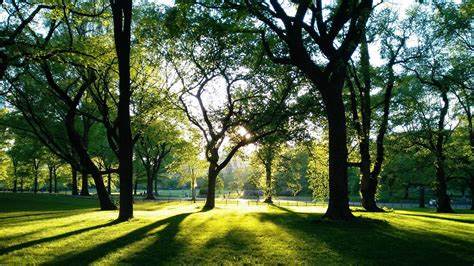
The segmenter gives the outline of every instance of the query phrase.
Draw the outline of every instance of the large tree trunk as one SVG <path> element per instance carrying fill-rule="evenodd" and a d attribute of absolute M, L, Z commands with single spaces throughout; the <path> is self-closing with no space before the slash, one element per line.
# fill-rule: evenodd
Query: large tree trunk
<path fill-rule="evenodd" d="M 20 192 L 24 192 L 24 181 L 23 177 L 20 177 Z"/>
<path fill-rule="evenodd" d="M 123 1 L 111 1 L 112 12 L 113 16 L 114 34 L 115 45 L 119 68 L 119 100 L 117 113 L 119 142 L 119 150 L 118 154 L 119 166 L 120 192 L 120 207 L 118 220 L 124 221 L 133 218 L 133 166 L 132 162 L 133 152 L 133 147 L 130 114 L 130 100 L 131 96 L 130 81 L 130 48 L 132 9 L 132 0 Z"/>
<path fill-rule="evenodd" d="M 266 197 L 264 201 L 266 203 L 273 203 L 272 198 L 272 181 L 271 166 L 271 162 L 267 162 L 265 165 L 266 181 L 266 188 L 265 197 Z"/>
<path fill-rule="evenodd" d="M 447 193 L 447 183 L 445 171 L 444 143 L 446 139 L 444 127 L 445 123 L 445 118 L 447 114 L 449 107 L 449 100 L 447 94 L 447 89 L 442 88 L 441 95 L 443 101 L 443 105 L 440 111 L 440 116 L 438 124 L 438 129 L 436 141 L 436 148 L 435 152 L 436 158 L 435 166 L 436 174 L 436 178 L 435 189 L 438 201 L 437 208 L 437 212 L 448 213 L 454 212 L 450 203 L 450 199 Z"/>
<path fill-rule="evenodd" d="M 88 190 L 88 174 L 87 172 L 83 170 L 82 173 L 82 179 L 81 177 L 82 185 L 80 195 L 83 196 L 90 196 L 90 194 Z"/>
<path fill-rule="evenodd" d="M 346 143 L 347 139 L 345 110 L 342 95 L 342 88 L 344 81 L 344 73 L 339 73 L 342 77 L 335 78 L 332 82 L 327 84 L 328 88 L 323 96 L 326 108 L 329 131 L 329 203 L 328 208 L 324 216 L 330 219 L 337 220 L 348 220 L 354 218 L 349 208 L 347 163 L 348 153 Z"/>
<path fill-rule="evenodd" d="M 218 174 L 217 167 L 217 163 L 212 162 L 209 164 L 208 175 L 208 189 L 207 193 L 206 202 L 203 208 L 205 210 L 209 210 L 214 208 L 215 206 L 215 196 L 216 182 Z"/>
<path fill-rule="evenodd" d="M 72 195 L 78 195 L 78 191 L 77 176 L 77 170 L 73 167 L 71 166 L 72 183 Z"/>
<path fill-rule="evenodd" d="M 146 199 L 152 200 L 156 199 L 155 198 L 153 194 L 153 183 L 154 177 L 152 173 L 151 174 L 151 169 L 147 169 L 147 194 Z"/>
<path fill-rule="evenodd" d="M 447 185 L 445 173 L 443 164 L 443 160 L 437 160 L 436 165 L 436 179 L 437 177 L 435 188 L 436 193 L 438 201 L 437 206 L 437 212 L 444 213 L 452 213 L 453 211 L 452 207 L 451 206 L 450 199 L 447 193 Z"/>

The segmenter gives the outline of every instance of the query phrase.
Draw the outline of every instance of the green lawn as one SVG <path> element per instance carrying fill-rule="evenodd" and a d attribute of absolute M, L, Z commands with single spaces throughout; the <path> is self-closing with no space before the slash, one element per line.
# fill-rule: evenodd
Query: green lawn
<path fill-rule="evenodd" d="M 287 208 L 272 206 L 223 205 L 212 211 L 200 212 L 200 206 L 189 203 L 170 203 L 142 202 L 136 204 L 135 218 L 129 222 L 117 224 L 113 222 L 117 215 L 115 211 L 98 212 L 96 200 L 60 196 L 21 194 L 0 194 L 0 264 L 59 264 L 63 265 L 92 263 L 97 264 L 242 264 L 361 264 L 394 265 L 407 264 L 474 265 L 474 212 L 467 212 L 441 215 L 421 210 L 405 211 L 398 210 L 381 214 L 372 214 L 356 211 L 357 220 L 352 222 L 332 222 L 319 219 L 325 209 L 318 207 L 299 207 Z"/>

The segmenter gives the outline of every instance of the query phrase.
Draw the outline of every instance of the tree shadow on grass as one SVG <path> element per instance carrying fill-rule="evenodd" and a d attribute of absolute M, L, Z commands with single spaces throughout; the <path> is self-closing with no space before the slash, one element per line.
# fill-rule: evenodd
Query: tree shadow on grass
<path fill-rule="evenodd" d="M 415 213 L 411 214 L 405 213 L 397 213 L 398 215 L 414 217 L 423 218 L 433 219 L 437 219 L 449 221 L 464 223 L 469 224 L 474 224 L 474 220 L 458 219 L 459 218 L 446 217 L 434 215 L 423 213 Z"/>
<path fill-rule="evenodd" d="M 89 231 L 117 224 L 117 222 L 116 221 L 112 221 L 107 223 L 94 226 L 80 229 L 53 236 L 34 240 L 18 244 L 0 249 L 0 255 L 4 255 L 11 252 L 22 249 L 27 248 L 32 246 L 46 243 L 51 242 L 79 234 Z"/>
<path fill-rule="evenodd" d="M 301 239 L 302 243 L 310 246 L 322 242 L 343 257 L 345 261 L 350 261 L 356 264 L 371 264 L 383 261 L 386 265 L 401 264 L 443 264 L 447 265 L 472 264 L 472 242 L 422 230 L 408 230 L 395 227 L 383 220 L 358 217 L 353 221 L 345 222 L 322 221 L 318 223 L 311 222 L 311 218 L 318 219 L 320 215 L 297 213 L 291 211 L 286 213 L 258 213 L 254 214 L 262 221 L 271 222 L 284 229 L 296 239 Z"/>
<path fill-rule="evenodd" d="M 76 264 L 79 262 L 82 264 L 89 264 L 105 256 L 134 243 L 134 242 L 142 240 L 147 237 L 149 232 L 165 224 L 165 228 L 156 233 L 155 237 L 156 239 L 152 244 L 139 251 L 138 253 L 132 254 L 123 262 L 127 263 L 131 260 L 135 263 L 142 262 L 148 265 L 153 258 L 164 261 L 178 253 L 183 244 L 175 241 L 175 237 L 179 230 L 179 224 L 188 216 L 193 213 L 183 213 L 161 220 L 139 228 L 125 235 L 102 244 L 97 245 L 92 248 L 78 253 L 66 254 L 46 264 L 58 265 Z"/>

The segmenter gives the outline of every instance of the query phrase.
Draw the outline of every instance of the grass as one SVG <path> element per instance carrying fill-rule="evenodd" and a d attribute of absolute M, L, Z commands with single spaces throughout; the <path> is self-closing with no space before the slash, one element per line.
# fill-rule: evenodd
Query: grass
<path fill-rule="evenodd" d="M 313 264 L 324 265 L 331 264 L 398 265 L 403 264 L 444 265 L 472 265 L 474 261 L 474 212 L 466 211 L 453 214 L 438 214 L 423 210 L 397 210 L 386 213 L 367 213 L 360 211 L 353 212 L 358 218 L 352 222 L 334 222 L 319 220 L 325 209 L 319 207 L 295 207 L 228 205 L 206 212 L 201 212 L 199 205 L 188 203 L 172 203 L 140 202 L 135 205 L 135 218 L 131 221 L 117 224 L 113 220 L 118 216 L 116 211 L 97 211 L 97 201 L 63 196 L 20 194 L 0 194 L 0 264 L 205 264 Z"/>

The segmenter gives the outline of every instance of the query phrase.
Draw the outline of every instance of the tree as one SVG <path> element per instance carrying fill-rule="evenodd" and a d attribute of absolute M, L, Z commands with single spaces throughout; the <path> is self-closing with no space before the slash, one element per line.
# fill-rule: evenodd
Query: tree
<path fill-rule="evenodd" d="M 381 171 L 384 158 L 384 138 L 388 128 L 390 109 L 390 105 L 392 94 L 397 78 L 394 69 L 403 60 L 401 55 L 407 39 L 410 37 L 411 25 L 410 25 L 412 18 L 407 19 L 399 25 L 393 25 L 397 18 L 386 9 L 373 17 L 374 22 L 377 22 L 383 25 L 376 25 L 375 33 L 370 31 L 370 26 L 364 33 L 361 40 L 360 51 L 360 58 L 358 68 L 353 64 L 349 65 L 349 78 L 347 82 L 350 94 L 350 109 L 352 116 L 352 122 L 358 137 L 358 141 L 360 162 L 352 164 L 359 167 L 361 175 L 360 188 L 362 206 L 368 211 L 379 212 L 383 210 L 377 206 L 375 197 L 376 195 L 379 175 Z M 382 81 L 381 84 L 374 84 L 374 70 L 370 63 L 369 48 L 370 42 L 374 41 L 375 34 L 379 34 L 381 39 L 381 54 L 386 60 L 386 64 L 379 70 Z M 371 142 L 370 138 L 371 132 L 375 128 L 373 111 L 380 103 L 373 104 L 374 89 L 383 88 L 382 101 L 382 111 L 376 114 L 381 117 L 377 130 L 375 143 L 376 149 L 374 161 L 371 157 Z"/>
<path fill-rule="evenodd" d="M 286 102 L 294 86 L 289 73 L 283 82 L 270 80 L 269 76 L 259 77 L 247 67 L 248 62 L 255 62 L 254 54 L 244 53 L 252 43 L 253 37 L 247 33 L 230 34 L 217 19 L 203 13 L 199 13 L 196 17 L 189 18 L 188 23 L 200 22 L 196 27 L 196 31 L 175 33 L 171 41 L 168 57 L 172 62 L 176 74 L 179 78 L 181 89 L 179 95 L 180 106 L 191 123 L 200 130 L 205 141 L 205 156 L 209 164 L 207 197 L 204 209 L 212 209 L 215 205 L 215 193 L 217 177 L 237 152 L 241 148 L 275 132 L 284 125 L 286 117 L 284 113 Z M 207 97 L 213 93 L 221 93 L 223 102 L 208 102 Z M 176 16 L 169 18 L 173 26 L 178 20 Z M 226 154 L 222 155 L 224 146 L 228 146 Z M 266 91 L 272 91 L 271 96 Z M 230 48 L 230 43 L 235 44 Z"/>
<path fill-rule="evenodd" d="M 114 30 L 114 39 L 119 71 L 119 97 L 117 113 L 118 129 L 118 154 L 120 187 L 120 207 L 118 220 L 128 220 L 133 218 L 133 196 L 132 192 L 133 186 L 133 147 L 130 110 L 131 89 L 130 84 L 130 61 L 131 39 L 132 5 L 132 0 L 115 1 L 111 0 L 110 5 L 112 10 Z"/>
<path fill-rule="evenodd" d="M 289 14 L 280 2 L 276 1 L 265 2 L 248 0 L 242 6 L 229 1 L 228 7 L 240 10 L 245 9 L 254 17 L 262 22 L 261 32 L 262 42 L 268 57 L 277 64 L 287 64 L 295 66 L 307 77 L 322 96 L 326 112 L 329 131 L 329 205 L 325 217 L 337 220 L 347 220 L 353 217 L 349 208 L 347 163 L 347 140 L 345 110 L 342 94 L 346 73 L 346 64 L 355 50 L 362 36 L 372 8 L 372 1 L 368 0 L 356 1 L 339 1 L 324 6 L 321 0 L 312 1 L 304 1 L 296 3 L 284 2 L 296 10 L 295 14 Z M 316 60 L 324 55 L 324 60 Z"/>
<path fill-rule="evenodd" d="M 274 182 L 273 173 L 276 171 L 273 168 L 275 164 L 275 159 L 278 157 L 280 148 L 278 141 L 273 135 L 259 142 L 257 147 L 258 147 L 257 151 L 255 152 L 255 156 L 259 163 L 264 166 L 264 178 L 265 176 L 264 189 L 263 188 L 265 200 L 264 198 L 264 203 L 273 203 L 272 197 L 274 192 L 273 184 Z M 258 184 L 261 182 L 255 182 Z"/>

